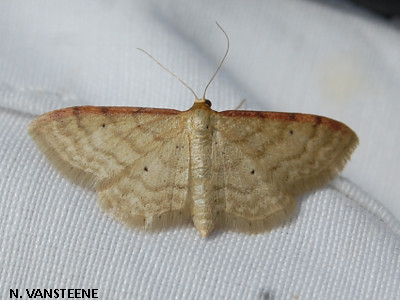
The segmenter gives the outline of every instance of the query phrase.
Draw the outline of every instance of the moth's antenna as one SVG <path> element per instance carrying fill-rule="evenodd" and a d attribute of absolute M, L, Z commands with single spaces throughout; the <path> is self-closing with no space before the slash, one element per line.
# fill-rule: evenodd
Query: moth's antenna
<path fill-rule="evenodd" d="M 244 103 L 248 100 L 244 98 L 243 100 L 242 98 L 242 100 L 236 108 L 234 108 L 234 110 L 238 110 L 242 108 L 244 105 Z"/>
<path fill-rule="evenodd" d="M 225 36 L 227 41 L 227 46 L 226 51 L 222 59 L 213 75 L 208 83 L 205 88 L 203 95 L 202 100 L 205 100 L 206 91 L 220 69 L 224 62 L 226 58 L 229 51 L 230 45 L 229 37 L 228 36 L 224 29 L 220 26 L 218 22 L 216 22 L 217 27 L 218 26 Z"/>
<path fill-rule="evenodd" d="M 175 78 L 187 88 L 190 90 L 195 97 L 196 99 L 200 99 L 198 97 L 192 88 L 185 82 L 174 73 L 167 68 L 162 64 L 148 52 L 141 48 L 136 48 L 146 54 L 148 56 L 163 69 Z"/>

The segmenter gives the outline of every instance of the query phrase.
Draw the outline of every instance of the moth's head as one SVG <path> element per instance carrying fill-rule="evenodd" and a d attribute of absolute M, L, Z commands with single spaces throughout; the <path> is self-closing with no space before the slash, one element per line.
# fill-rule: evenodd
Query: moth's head
<path fill-rule="evenodd" d="M 213 103 L 209 100 L 204 98 L 196 98 L 196 99 L 191 109 L 207 109 L 207 110 L 211 108 L 212 104 Z"/>

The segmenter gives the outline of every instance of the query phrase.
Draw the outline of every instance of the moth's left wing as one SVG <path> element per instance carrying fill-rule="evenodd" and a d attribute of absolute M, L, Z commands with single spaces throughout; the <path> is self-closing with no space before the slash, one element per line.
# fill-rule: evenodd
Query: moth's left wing
<path fill-rule="evenodd" d="M 148 152 L 159 146 L 159 143 L 176 135 L 167 128 L 169 126 L 176 127 L 180 120 L 180 111 L 175 110 L 127 107 L 110 107 L 81 106 L 61 109 L 44 114 L 35 119 L 29 126 L 28 131 L 39 147 L 50 161 L 60 168 L 62 172 L 75 180 L 87 182 L 91 185 L 95 185 L 103 180 L 112 178 L 117 175 L 140 158 L 143 152 Z"/>
<path fill-rule="evenodd" d="M 186 116 L 177 110 L 125 107 L 99 107 L 83 106 L 63 109 L 51 112 L 39 117 L 30 124 L 29 131 L 37 144 L 50 160 L 65 174 L 76 181 L 83 181 L 95 187 L 98 193 L 100 205 L 125 223 L 153 228 L 172 223 L 178 223 L 189 218 L 186 202 L 189 162 L 189 143 L 186 128 Z"/>

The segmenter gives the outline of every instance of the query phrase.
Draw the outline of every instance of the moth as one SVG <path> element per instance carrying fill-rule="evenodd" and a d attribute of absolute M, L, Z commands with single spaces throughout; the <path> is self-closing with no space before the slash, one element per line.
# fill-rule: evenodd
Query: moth
<path fill-rule="evenodd" d="M 29 125 L 29 133 L 46 156 L 66 175 L 95 189 L 101 206 L 108 212 L 127 225 L 152 229 L 184 223 L 191 219 L 203 237 L 209 235 L 215 227 L 225 227 L 249 233 L 264 232 L 290 218 L 296 209 L 296 198 L 300 195 L 325 184 L 342 170 L 358 143 L 357 135 L 345 124 L 325 117 L 307 114 L 236 110 L 217 112 L 211 108 L 211 102 L 205 98 L 205 92 L 225 59 L 229 48 L 229 38 L 225 55 L 201 97 L 196 97 L 193 106 L 185 111 L 154 108 L 81 106 L 62 109 L 50 112 L 38 117 Z"/>

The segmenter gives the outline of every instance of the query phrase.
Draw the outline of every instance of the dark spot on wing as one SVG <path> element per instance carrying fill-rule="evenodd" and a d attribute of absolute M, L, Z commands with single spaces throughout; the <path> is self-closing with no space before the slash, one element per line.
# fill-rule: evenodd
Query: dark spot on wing
<path fill-rule="evenodd" d="M 73 114 L 74 116 L 78 116 L 80 113 L 80 108 L 78 107 L 74 107 L 72 108 L 73 110 Z"/>
<path fill-rule="evenodd" d="M 107 114 L 109 111 L 108 107 L 103 106 L 101 107 L 100 108 L 100 109 L 103 114 Z"/>

